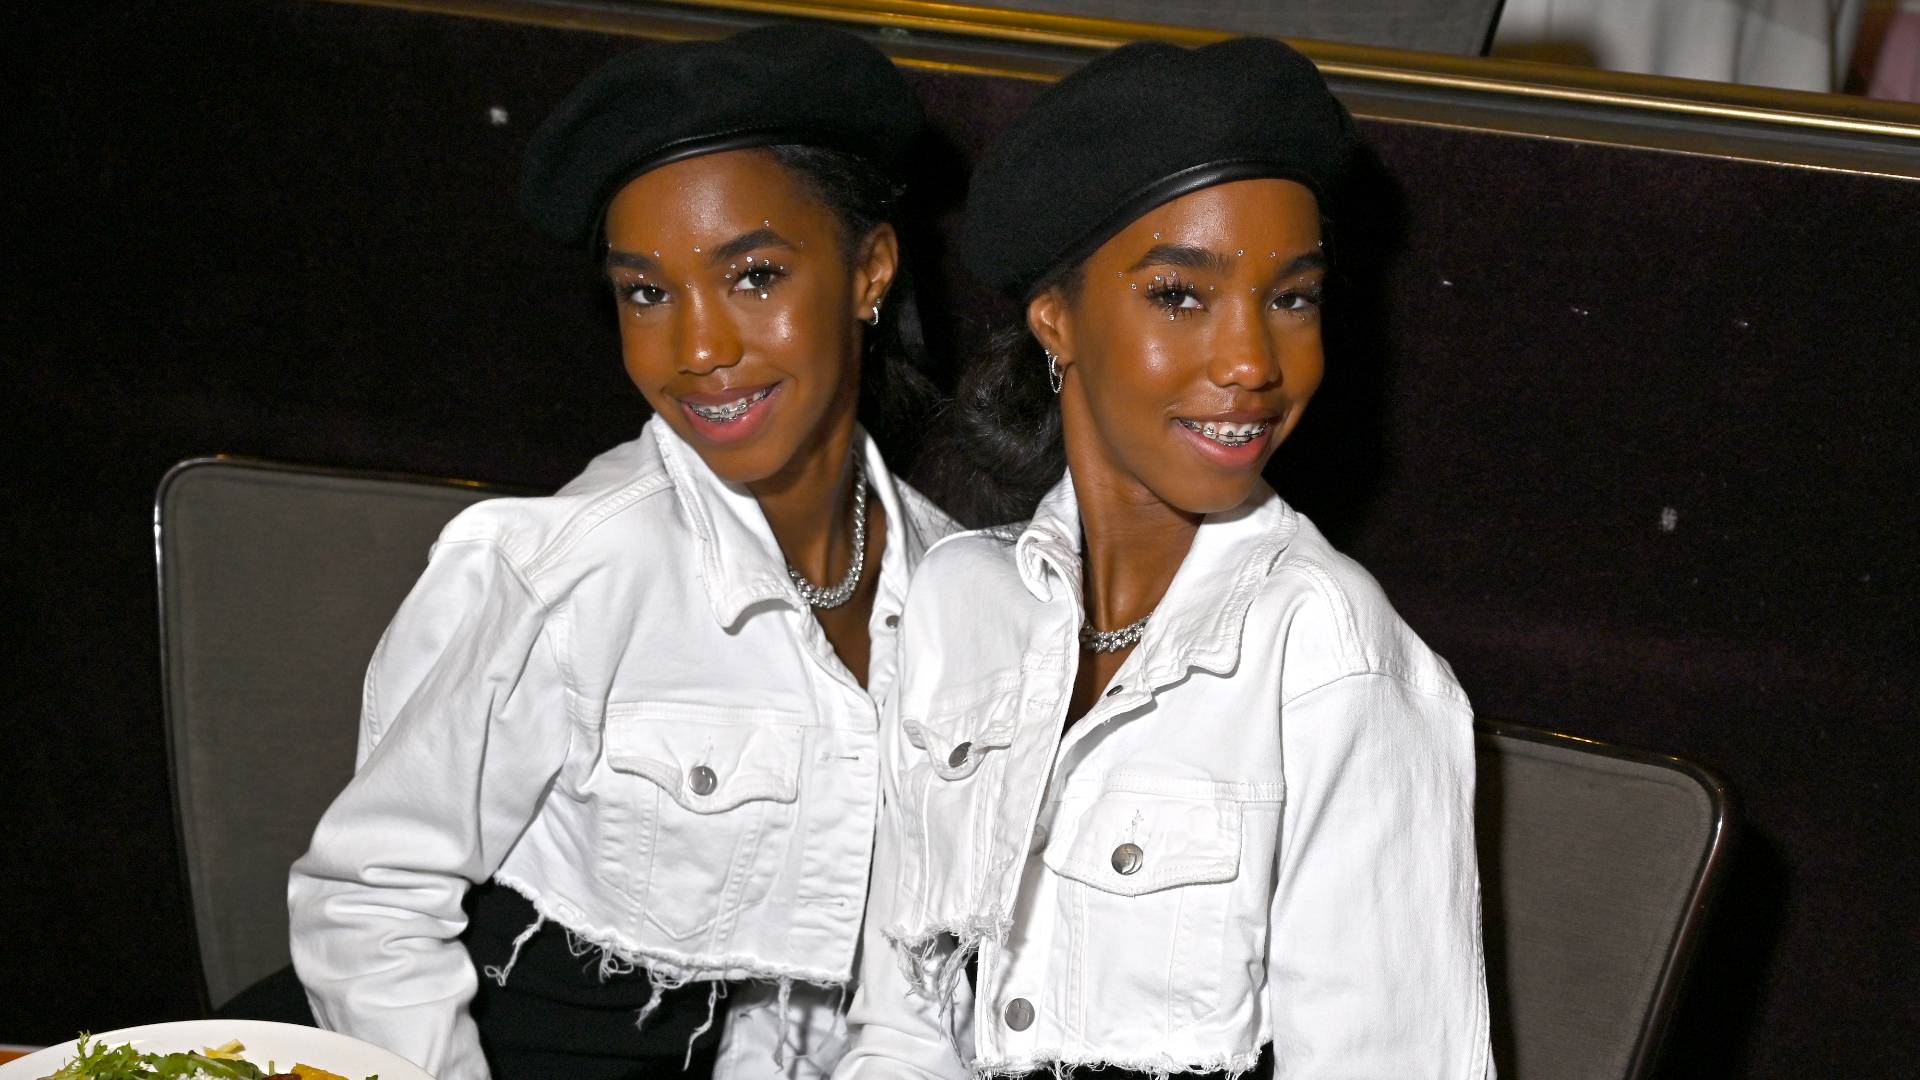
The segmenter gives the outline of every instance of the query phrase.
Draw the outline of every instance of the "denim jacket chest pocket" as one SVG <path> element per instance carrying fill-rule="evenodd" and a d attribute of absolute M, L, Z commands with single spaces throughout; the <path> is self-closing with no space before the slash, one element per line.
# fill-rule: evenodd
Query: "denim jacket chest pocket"
<path fill-rule="evenodd" d="M 1063 792 L 1041 859 L 1046 870 L 1060 879 L 1056 895 L 1064 925 L 1083 927 L 1091 939 L 1073 951 L 1079 960 L 1070 976 L 1083 989 L 1082 1000 L 1101 1000 L 1100 987 L 1135 987 L 1126 1000 L 1165 1002 L 1164 1017 L 1144 1018 L 1094 1008 L 1070 1019 L 1088 1039 L 1111 1038 L 1144 1022 L 1176 1028 L 1205 1020 L 1226 1008 L 1249 1008 L 1262 978 L 1266 926 L 1283 786 L 1278 782 L 1253 784 L 1135 774 L 1113 774 L 1093 786 L 1078 785 Z"/>
<path fill-rule="evenodd" d="M 901 727 L 910 745 L 921 753 L 913 764 L 916 768 L 922 761 L 939 780 L 956 781 L 973 776 L 988 759 L 1011 746 L 1020 716 L 1019 686 L 1010 680 L 971 694 L 961 694 L 914 714 L 902 714 Z"/>
<path fill-rule="evenodd" d="M 1015 753 L 1033 739 L 1016 739 L 1021 725 L 1029 719 L 1016 678 L 1004 678 L 951 695 L 920 710 L 901 710 L 900 725 L 907 744 L 903 749 L 900 801 L 896 809 L 911 835 L 925 839 L 904 853 L 907 878 L 916 896 L 938 908 L 961 902 L 959 898 L 991 897 L 1003 891 L 999 863 L 1003 863 L 1009 822 L 1003 820 L 1002 793 L 1023 790 L 1020 778 L 1009 773 L 1015 762 L 1030 756 Z M 990 857 L 999 848 L 1003 858 Z"/>
<path fill-rule="evenodd" d="M 639 902 L 643 918 L 673 939 L 685 940 L 710 930 L 718 920 L 764 899 L 775 882 L 794 836 L 806 727 L 762 714 L 765 710 L 739 710 L 661 703 L 610 704 L 605 721 L 605 758 L 608 769 L 629 786 L 637 814 L 633 827 L 634 850 L 625 865 L 613 869 L 631 874 L 629 892 Z"/>

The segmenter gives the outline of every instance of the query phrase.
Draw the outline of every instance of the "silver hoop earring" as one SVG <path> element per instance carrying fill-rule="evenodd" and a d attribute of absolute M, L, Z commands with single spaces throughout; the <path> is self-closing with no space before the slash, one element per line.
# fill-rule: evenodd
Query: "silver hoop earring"
<path fill-rule="evenodd" d="M 869 326 L 877 327 L 880 320 L 880 304 L 877 302 L 872 305 L 871 312 L 871 318 L 867 321 Z"/>
<path fill-rule="evenodd" d="M 1058 365 L 1058 357 L 1050 350 L 1043 350 L 1047 363 L 1048 379 L 1051 390 L 1056 394 L 1060 393 L 1063 385 L 1063 377 Z"/>

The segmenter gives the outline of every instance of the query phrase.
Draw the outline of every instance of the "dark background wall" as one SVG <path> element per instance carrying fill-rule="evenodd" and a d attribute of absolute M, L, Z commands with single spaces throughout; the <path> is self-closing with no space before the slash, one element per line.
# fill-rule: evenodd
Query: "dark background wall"
<path fill-rule="evenodd" d="M 1915 1054 L 1915 747 L 1917 450 L 1912 425 L 1920 379 L 1920 181 L 1372 121 L 1374 209 L 1342 221 L 1347 274 L 1329 384 L 1274 480 L 1380 577 L 1409 619 L 1452 662 L 1482 712 L 1685 755 L 1721 771 L 1745 814 L 1736 860 L 1668 1054 L 1667 1076 L 1906 1076 Z M 539 115 L 620 40 L 583 33 L 320 3 L 118 2 L 8 15 L 17 66 L 6 90 L 0 338 L 10 465 L 0 479 L 7 649 L 0 826 L 0 1040 L 37 1041 L 194 1012 L 193 943 L 168 810 L 152 578 L 151 491 L 170 463 L 212 451 L 550 485 L 639 424 L 638 398 L 621 379 L 608 312 L 575 254 L 544 247 L 510 210 L 519 152 Z M 960 161 L 1036 89 L 1030 83 L 920 73 L 917 83 Z M 943 262 L 948 213 L 920 241 L 938 321 L 962 353 L 984 308 Z M 273 797 L 236 775 L 235 799 Z"/>

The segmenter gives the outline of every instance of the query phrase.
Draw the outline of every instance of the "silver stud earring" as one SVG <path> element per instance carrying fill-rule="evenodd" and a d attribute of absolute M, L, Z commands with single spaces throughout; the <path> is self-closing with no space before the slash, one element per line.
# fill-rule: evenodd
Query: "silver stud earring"
<path fill-rule="evenodd" d="M 1058 365 L 1058 357 L 1050 350 L 1043 349 L 1047 362 L 1048 378 L 1051 391 L 1056 394 L 1060 393 L 1063 385 L 1063 378 Z"/>
<path fill-rule="evenodd" d="M 871 312 L 871 317 L 867 321 L 868 325 L 872 327 L 877 327 L 880 320 L 880 304 L 877 302 L 872 305 Z"/>

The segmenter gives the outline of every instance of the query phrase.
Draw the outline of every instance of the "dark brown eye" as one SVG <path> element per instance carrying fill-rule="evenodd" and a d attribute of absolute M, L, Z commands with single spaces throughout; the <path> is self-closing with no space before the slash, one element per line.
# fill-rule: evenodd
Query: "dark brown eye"
<path fill-rule="evenodd" d="M 1147 290 L 1145 296 L 1148 301 L 1172 315 L 1187 315 L 1205 309 L 1196 290 L 1191 286 L 1176 280 L 1170 280 L 1163 283 L 1157 283 Z"/>
<path fill-rule="evenodd" d="M 763 293 L 787 275 L 785 268 L 768 261 L 759 261 L 749 260 L 747 267 L 734 279 L 733 290 L 737 292 L 756 292 Z"/>
<path fill-rule="evenodd" d="M 634 306 L 643 307 L 656 305 L 664 301 L 667 295 L 664 289 L 654 284 L 646 282 L 624 283 L 616 288 L 622 300 Z"/>
<path fill-rule="evenodd" d="M 1319 309 L 1323 301 L 1322 291 L 1317 287 L 1309 289 L 1289 290 L 1276 295 L 1272 305 L 1276 309 L 1301 314 L 1305 314 Z"/>

